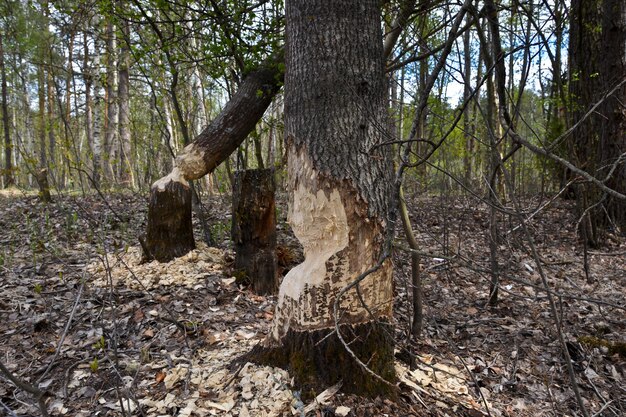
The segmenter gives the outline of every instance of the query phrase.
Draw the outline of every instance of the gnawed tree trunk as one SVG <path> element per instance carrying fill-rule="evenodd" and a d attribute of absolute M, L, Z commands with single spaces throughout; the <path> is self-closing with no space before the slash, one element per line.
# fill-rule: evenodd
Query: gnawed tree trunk
<path fill-rule="evenodd" d="M 276 237 L 275 188 L 274 169 L 255 169 L 236 172 L 233 190 L 232 237 L 236 251 L 234 266 L 237 275 L 250 283 L 254 292 L 262 295 L 275 293 L 278 287 L 277 274 Z"/>
<path fill-rule="evenodd" d="M 195 247 L 193 236 L 191 217 L 191 198 L 187 199 L 186 194 L 191 193 L 188 181 L 198 179 L 211 172 L 233 152 L 255 127 L 280 87 L 282 80 L 282 55 L 279 54 L 252 72 L 244 79 L 239 88 L 217 118 L 192 142 L 177 156 L 171 173 L 154 183 L 151 187 L 146 235 L 142 242 L 145 260 L 154 259 L 165 262 L 182 255 Z M 171 215 L 176 216 L 173 222 L 166 218 Z M 185 214 L 175 214 L 180 210 Z"/>
<path fill-rule="evenodd" d="M 195 248 L 195 243 L 193 234 L 191 208 L 192 192 L 187 182 L 183 180 L 177 173 L 173 173 L 168 176 L 154 183 L 151 189 L 148 212 L 148 238 L 142 242 L 144 261 L 155 259 L 162 261 L 168 261 L 176 257 L 182 256 Z"/>
<path fill-rule="evenodd" d="M 370 153 L 371 147 L 384 141 L 381 126 L 387 126 L 379 2 L 375 0 L 347 0 L 330 2 L 322 0 L 294 0 L 286 2 L 286 32 L 287 44 L 285 90 L 286 141 L 288 157 L 289 221 L 304 249 L 305 261 L 291 270 L 282 282 L 272 328 L 263 346 L 250 355 L 258 361 L 288 367 L 302 389 L 326 387 L 343 379 L 343 391 L 372 396 L 393 394 L 393 385 L 380 380 L 394 382 L 393 349 L 390 328 L 392 309 L 392 264 L 386 261 L 349 290 L 348 286 L 359 276 L 377 265 L 383 249 L 389 207 L 387 199 L 391 191 L 391 164 L 387 148 Z M 335 332 L 336 317 L 343 338 L 352 354 Z M 363 364 L 379 378 L 364 369 Z"/>

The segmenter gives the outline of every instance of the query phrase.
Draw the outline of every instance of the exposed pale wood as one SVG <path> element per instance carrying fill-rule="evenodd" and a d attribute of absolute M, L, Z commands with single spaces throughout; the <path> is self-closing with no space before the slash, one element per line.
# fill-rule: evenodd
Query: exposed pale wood
<path fill-rule="evenodd" d="M 184 148 L 182 152 L 175 159 L 173 171 L 153 184 L 150 193 L 147 234 L 143 243 L 144 257 L 148 259 L 168 260 L 183 255 L 195 246 L 191 229 L 191 199 L 189 206 L 177 203 L 181 189 L 189 188 L 188 181 L 200 178 L 211 172 L 233 152 L 255 127 L 280 87 L 282 80 L 282 53 L 278 53 L 244 79 L 239 88 L 216 119 L 211 122 L 197 138 Z M 174 240 L 169 245 L 165 237 L 177 235 L 176 239 L 183 239 L 176 234 L 179 226 L 186 231 L 184 235 L 189 240 L 185 243 Z M 169 215 L 178 216 L 181 220 L 188 219 L 188 224 L 184 227 L 176 221 L 170 222 L 161 219 Z M 177 214 L 172 211 L 165 211 L 167 207 L 175 207 L 186 212 Z M 151 230 L 152 225 L 158 225 L 158 234 Z M 164 203 L 169 198 L 173 200 L 171 204 Z"/>

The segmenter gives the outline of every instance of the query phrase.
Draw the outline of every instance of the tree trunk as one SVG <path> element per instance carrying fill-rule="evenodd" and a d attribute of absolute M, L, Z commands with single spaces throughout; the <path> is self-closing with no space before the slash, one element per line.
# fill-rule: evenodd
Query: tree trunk
<path fill-rule="evenodd" d="M 97 49 L 94 58 L 94 74 L 93 91 L 92 134 L 93 170 L 93 185 L 96 187 L 100 187 L 102 170 L 102 155 L 103 147 L 101 133 L 101 106 L 100 83 L 100 78 L 98 66 L 99 65 L 98 54 Z"/>
<path fill-rule="evenodd" d="M 85 46 L 86 98 L 86 111 L 87 135 L 92 154 L 92 162 L 93 166 L 92 177 L 92 182 L 94 187 L 99 187 L 101 178 L 102 168 L 102 150 L 103 152 L 101 133 L 101 100 L 100 53 L 101 43 L 97 33 L 93 40 L 94 42 L 94 54 L 89 63 L 89 58 L 88 39 L 86 34 L 84 38 Z M 91 20 L 91 25 L 97 28 L 99 25 L 99 20 L 95 18 Z M 93 90 L 93 99 L 91 96 L 91 90 Z"/>
<path fill-rule="evenodd" d="M 118 120 L 118 110 L 117 91 L 118 87 L 117 54 L 117 39 L 114 26 L 110 17 L 106 27 L 106 55 L 107 59 L 106 76 L 106 106 L 105 129 L 104 147 L 106 162 L 104 168 L 105 175 L 110 183 L 115 183 L 117 170 L 119 149 L 119 144 L 117 140 Z"/>
<path fill-rule="evenodd" d="M 274 173 L 273 169 L 256 169 L 236 172 L 233 190 L 232 237 L 236 251 L 234 266 L 237 276 L 250 283 L 254 292 L 262 295 L 275 293 L 278 287 L 277 274 L 276 239 L 275 186 Z"/>
<path fill-rule="evenodd" d="M 286 2 L 286 59 L 285 96 L 286 138 L 288 158 L 289 221 L 296 236 L 304 247 L 305 261 L 291 270 L 282 282 L 272 328 L 262 348 L 251 355 L 259 361 L 288 367 L 302 389 L 326 387 L 343 379 L 343 390 L 369 396 L 394 394 L 393 344 L 390 324 L 392 316 L 392 266 L 389 260 L 378 263 L 383 252 L 391 189 L 391 162 L 389 149 L 383 147 L 372 153 L 370 148 L 384 141 L 381 126 L 387 126 L 385 85 L 379 2 L 375 0 L 293 0 Z M 341 334 L 334 333 L 337 324 Z"/>
<path fill-rule="evenodd" d="M 131 156 L 131 139 L 129 111 L 130 100 L 129 95 L 129 86 L 130 82 L 129 77 L 129 58 L 130 51 L 128 42 L 130 42 L 129 26 L 128 22 L 123 22 L 120 28 L 124 38 L 121 42 L 119 65 L 119 79 L 118 88 L 119 110 L 119 123 L 118 127 L 119 131 L 120 153 L 119 169 L 118 174 L 122 185 L 126 187 L 132 188 L 134 183 Z"/>
<path fill-rule="evenodd" d="M 83 35 L 83 46 L 84 50 L 83 57 L 83 77 L 85 92 L 85 117 L 84 121 L 85 125 L 85 132 L 87 144 L 91 151 L 94 166 L 93 173 L 94 177 L 96 170 L 93 132 L 93 102 L 91 93 L 92 85 L 92 80 L 89 55 L 88 38 L 87 31 L 85 31 Z"/>
<path fill-rule="evenodd" d="M 38 123 L 39 153 L 39 168 L 47 168 L 46 143 L 46 132 L 45 93 L 45 73 L 43 63 L 40 63 L 37 68 L 38 90 L 38 108 L 39 112 L 38 116 L 39 125 Z"/>
<path fill-rule="evenodd" d="M 5 150 L 4 185 L 5 188 L 12 187 L 15 183 L 13 172 L 12 159 L 12 144 L 10 136 L 10 130 L 8 109 L 7 96 L 7 91 L 6 70 L 4 60 L 3 38 L 3 34 L 0 32 L 0 71 L 1 75 L 2 115 Z"/>
<path fill-rule="evenodd" d="M 474 133 L 472 130 L 471 107 L 469 101 L 472 92 L 471 87 L 472 64 L 471 59 L 471 31 L 467 30 L 463 35 L 463 48 L 464 64 L 463 68 L 464 72 L 463 77 L 464 86 L 463 95 L 463 102 L 466 106 L 463 110 L 463 129 L 465 145 L 463 160 L 465 185 L 471 186 L 472 180 L 472 175 L 474 152 Z"/>
<path fill-rule="evenodd" d="M 570 35 L 569 58 L 570 76 L 569 91 L 573 101 L 570 111 L 569 126 L 575 126 L 588 111 L 591 106 L 603 100 L 597 110 L 578 125 L 573 133 L 571 155 L 577 166 L 593 174 L 596 178 L 603 179 L 611 173 L 606 185 L 621 193 L 626 192 L 626 168 L 623 159 L 618 166 L 613 166 L 626 150 L 626 115 L 624 104 L 626 100 L 626 84 L 606 99 L 604 95 L 621 81 L 626 73 L 626 52 L 624 46 L 626 42 L 626 5 L 620 0 L 587 1 L 573 0 L 570 12 Z M 626 202 L 618 200 L 611 196 L 604 197 L 596 188 L 589 184 L 581 184 L 577 189 L 578 208 L 590 218 L 580 222 L 579 234 L 592 246 L 600 245 L 604 234 L 615 226 L 621 232 L 626 232 Z"/>
<path fill-rule="evenodd" d="M 237 92 L 226 105 L 220 114 L 197 138 L 184 148 L 174 161 L 174 166 L 171 173 L 154 183 L 151 189 L 146 236 L 143 242 L 144 258 L 166 262 L 194 248 L 191 218 L 191 200 L 181 198 L 189 189 L 188 181 L 200 178 L 212 171 L 231 154 L 255 127 L 280 87 L 282 80 L 282 55 L 277 55 L 246 77 Z M 166 218 L 177 210 L 182 210 L 189 214 L 179 215 L 180 221 L 171 222 Z M 183 244 L 179 238 L 169 241 L 178 232 L 188 240 Z"/>
<path fill-rule="evenodd" d="M 36 180 L 38 184 L 39 188 L 39 196 L 43 203 L 48 203 L 52 202 L 52 200 L 49 188 L 49 184 L 47 175 L 49 171 L 45 168 L 38 170 L 36 176 Z"/>
<path fill-rule="evenodd" d="M 611 89 L 626 77 L 626 3 L 622 0 L 605 0 L 603 6 L 602 26 L 603 26 L 601 45 L 604 51 L 613 51 L 609 54 L 603 54 L 601 61 L 601 79 L 605 90 Z M 626 83 L 617 92 L 603 103 L 600 112 L 606 119 L 602 124 L 602 130 L 600 147 L 601 151 L 599 166 L 601 170 L 601 178 L 609 175 L 610 170 L 620 156 L 626 154 Z M 601 226 L 608 230 L 614 224 L 619 232 L 626 235 L 626 201 L 607 196 L 606 209 L 606 215 L 602 217 Z M 626 194 L 626 162 L 624 158 L 607 181 L 607 185 L 623 194 Z"/>
<path fill-rule="evenodd" d="M 57 117 L 55 114 L 55 95 L 54 80 L 51 68 L 51 65 L 47 73 L 47 108 L 48 130 L 48 153 L 49 159 L 48 163 L 52 169 L 56 168 L 56 146 L 55 121 Z"/>

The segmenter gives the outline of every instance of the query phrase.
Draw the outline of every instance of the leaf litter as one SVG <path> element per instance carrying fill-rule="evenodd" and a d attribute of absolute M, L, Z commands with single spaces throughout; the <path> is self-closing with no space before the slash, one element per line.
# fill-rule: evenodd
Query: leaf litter
<path fill-rule="evenodd" d="M 485 212 L 460 201 L 442 213 L 419 209 L 437 201 L 413 202 L 412 218 L 418 219 L 420 244 L 433 258 L 422 258 L 426 310 L 424 334 L 417 342 L 406 337 L 410 313 L 407 281 L 410 273 L 407 253 L 396 252 L 396 299 L 397 373 L 401 388 L 399 400 L 365 399 L 336 392 L 332 386 L 305 405 L 286 370 L 247 363 L 236 369 L 228 365 L 266 337 L 272 318 L 274 297 L 260 297 L 237 285 L 228 268 L 233 256 L 226 239 L 215 249 L 199 243 L 196 250 L 167 264 L 140 263 L 141 254 L 135 238 L 144 227 L 145 201 L 132 195 L 114 195 L 107 203 L 119 213 L 134 213 L 119 220 L 97 198 L 62 198 L 46 208 L 32 196 L 0 196 L 2 296 L 0 300 L 0 353 L 10 371 L 48 391 L 48 411 L 53 415 L 83 416 L 102 415 L 189 416 L 355 416 L 482 415 L 505 416 L 572 415 L 577 414 L 534 263 L 521 243 L 513 239 L 500 248 L 504 274 L 500 306 L 487 308 L 488 286 L 484 271 L 488 262 L 484 232 Z M 583 397 L 590 410 L 608 416 L 624 410 L 624 357 L 609 353 L 610 345 L 624 341 L 623 298 L 626 283 L 623 239 L 615 235 L 608 247 L 590 254 L 594 284 L 581 279 L 581 250 L 567 221 L 567 207 L 559 206 L 532 221 L 552 290 L 577 297 L 559 299 Z M 0 377 L 0 400 L 20 415 L 37 414 L 30 397 Z M 224 201 L 207 213 L 211 222 L 228 223 L 228 204 Z M 285 224 L 279 224 L 283 252 L 299 251 Z M 606 344 L 580 343 L 587 334 L 599 338 Z M 76 301 L 81 283 L 85 285 L 84 294 Z M 76 311 L 66 332 L 66 324 L 72 310 Z M 589 303 L 588 298 L 601 299 L 605 304 Z"/>

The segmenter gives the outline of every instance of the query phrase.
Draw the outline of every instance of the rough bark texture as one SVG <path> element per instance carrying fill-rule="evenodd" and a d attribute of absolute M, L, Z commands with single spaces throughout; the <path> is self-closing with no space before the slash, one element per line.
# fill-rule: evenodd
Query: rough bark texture
<path fill-rule="evenodd" d="M 258 69 L 248 74 L 241 84 L 238 90 L 224 108 L 217 118 L 213 120 L 207 128 L 176 157 L 176 165 L 187 180 L 194 180 L 200 178 L 212 171 L 231 154 L 255 127 L 281 86 L 282 78 L 282 57 L 280 53 Z"/>
<path fill-rule="evenodd" d="M 626 73 L 626 6 L 622 0 L 573 0 L 570 13 L 570 37 L 569 58 L 570 76 L 569 89 L 572 99 L 569 121 L 570 127 L 579 122 L 593 105 L 604 100 L 596 111 L 579 124 L 572 136 L 570 153 L 576 165 L 593 174 L 596 178 L 603 179 L 608 175 L 619 156 L 626 152 L 626 84 L 609 97 L 603 98 L 605 94 L 623 80 Z M 582 184 L 576 188 L 578 207 L 588 215 L 581 223 L 580 231 L 581 237 L 594 247 L 600 244 L 606 231 L 615 227 L 626 233 L 626 203 L 609 196 L 598 205 L 603 198 L 602 193 L 590 184 Z M 626 190 L 626 163 L 622 160 L 620 164 L 605 184 L 623 194 Z"/>
<path fill-rule="evenodd" d="M 234 266 L 237 276 L 250 283 L 254 292 L 258 294 L 274 294 L 278 287 L 277 277 L 275 191 L 274 171 L 270 169 L 257 169 L 236 172 L 233 190 L 232 237 L 236 252 Z"/>
<path fill-rule="evenodd" d="M 217 118 L 212 121 L 208 127 L 176 157 L 172 173 L 156 182 L 151 188 L 149 204 L 147 232 L 143 245 L 145 259 L 155 259 L 164 262 L 185 254 L 182 249 L 190 250 L 194 248 L 191 221 L 191 199 L 188 205 L 177 205 L 178 190 L 189 186 L 187 181 L 198 179 L 211 172 L 233 152 L 255 127 L 282 84 L 282 54 L 277 54 L 271 60 L 252 72 L 244 79 L 239 88 Z M 185 212 L 176 215 L 189 221 L 184 228 L 188 240 L 185 245 L 175 241 L 183 238 L 177 236 L 177 222 L 164 222 L 162 218 L 175 213 L 163 210 L 171 205 L 165 203 L 168 199 L 172 199 L 172 205 Z M 176 237 L 170 244 L 162 239 L 168 236 Z M 153 230 L 153 226 L 159 224 L 159 228 Z M 172 181 L 179 184 L 166 185 Z"/>
<path fill-rule="evenodd" d="M 358 286 L 347 292 L 338 300 L 339 292 L 377 263 L 383 248 L 391 181 L 391 166 L 387 148 L 371 153 L 371 147 L 384 141 L 381 127 L 386 126 L 385 107 L 384 59 L 382 51 L 379 2 L 375 0 L 346 0 L 329 2 L 321 0 L 293 0 L 286 3 L 286 37 L 285 114 L 290 198 L 289 221 L 304 249 L 305 261 L 291 270 L 281 284 L 272 330 L 265 343 L 266 355 L 259 353 L 258 357 L 267 362 L 282 364 L 287 356 L 293 371 L 297 357 L 305 358 L 316 366 L 306 367 L 305 375 L 298 376 L 300 383 L 315 381 L 321 386 L 343 379 L 353 384 L 345 390 L 368 395 L 389 394 L 389 386 L 367 374 L 338 341 L 318 346 L 313 342 L 330 333 L 335 326 L 334 305 L 338 301 L 340 322 L 345 325 L 343 333 L 354 354 L 382 377 L 393 381 L 393 365 L 391 340 L 383 337 L 386 326 L 379 323 L 391 321 L 392 305 L 391 262 L 385 262 L 380 269 L 366 277 Z M 362 336 L 352 340 L 349 329 Z"/>
<path fill-rule="evenodd" d="M 608 54 L 603 54 L 601 66 L 605 88 L 611 88 L 626 78 L 626 3 L 622 0 L 605 0 L 603 4 L 602 39 L 602 48 L 606 51 L 612 51 Z M 626 154 L 626 83 L 618 91 L 603 104 L 601 112 L 607 119 L 602 125 L 601 161 L 600 165 L 602 176 L 608 175 L 610 168 L 621 155 Z M 608 217 L 613 221 L 621 233 L 626 234 L 626 202 L 609 196 L 606 205 Z M 626 161 L 622 160 L 615 172 L 607 182 L 608 186 L 622 193 L 626 193 Z"/>
<path fill-rule="evenodd" d="M 38 171 L 36 176 L 36 180 L 38 184 L 39 190 L 39 196 L 43 203 L 48 203 L 52 202 L 50 191 L 49 183 L 47 175 L 49 171 L 45 168 Z"/>
<path fill-rule="evenodd" d="M 192 192 L 187 182 L 176 177 L 175 172 L 169 176 L 156 182 L 152 187 L 150 195 L 146 240 L 142 240 L 144 262 L 154 259 L 164 262 L 183 255 L 194 249 L 195 245 L 193 234 L 191 207 Z"/>

